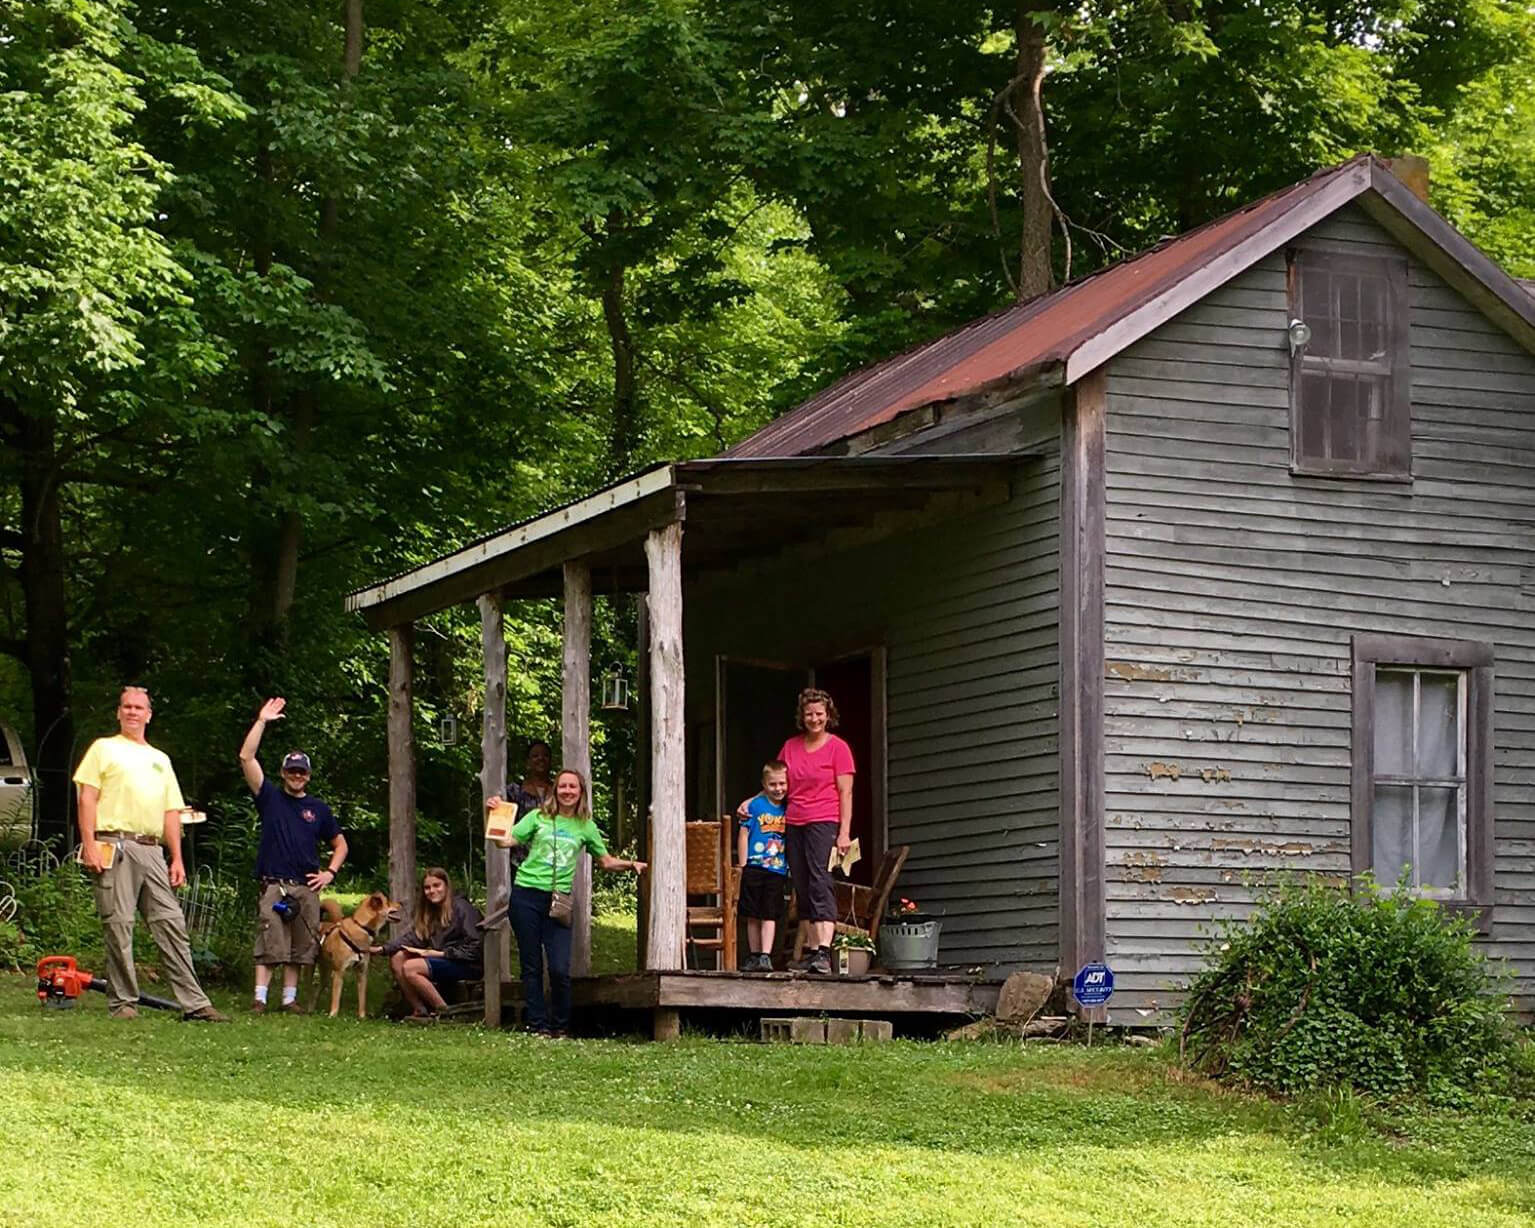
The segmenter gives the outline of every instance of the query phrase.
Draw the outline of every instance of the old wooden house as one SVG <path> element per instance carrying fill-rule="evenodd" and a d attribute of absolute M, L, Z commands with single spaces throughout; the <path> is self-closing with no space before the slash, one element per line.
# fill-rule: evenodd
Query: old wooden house
<path fill-rule="evenodd" d="M 492 655 L 500 600 L 566 592 L 568 712 L 585 721 L 582 612 L 594 590 L 649 593 L 648 789 L 657 862 L 650 889 L 648 966 L 678 969 L 681 822 L 731 808 L 790 728 L 793 693 L 810 678 L 836 695 L 859 765 L 855 821 L 866 850 L 911 846 L 899 892 L 944 915 L 942 962 L 998 975 L 1014 969 L 1069 970 L 1102 956 L 1118 976 L 1108 1019 L 1131 1024 L 1154 1018 L 1198 965 L 1201 934 L 1217 918 L 1244 915 L 1262 878 L 1279 870 L 1397 878 L 1473 916 L 1490 949 L 1514 962 L 1522 1006 L 1535 998 L 1535 297 L 1481 254 L 1382 160 L 1362 156 L 1045 297 L 998 313 L 840 381 L 717 459 L 664 466 L 353 596 L 351 605 L 394 634 L 401 686 L 408 688 L 408 623 L 430 610 L 482 595 Z M 409 771 L 401 748 L 396 815 L 403 841 Z M 567 727 L 567 758 L 583 754 L 580 729 Z M 493 731 L 487 734 L 487 789 L 495 781 Z"/>

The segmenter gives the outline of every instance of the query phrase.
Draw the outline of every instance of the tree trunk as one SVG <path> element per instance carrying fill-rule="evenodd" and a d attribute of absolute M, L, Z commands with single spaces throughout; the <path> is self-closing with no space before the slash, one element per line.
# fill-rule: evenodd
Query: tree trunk
<path fill-rule="evenodd" d="M 297 595 L 299 566 L 304 537 L 304 520 L 295 507 L 286 507 L 271 528 L 268 546 L 252 551 L 251 638 L 255 646 L 279 655 L 286 643 L 291 612 Z M 300 460 L 309 452 L 318 415 L 319 391 L 312 381 L 292 394 L 285 407 L 290 429 L 292 454 Z M 339 227 L 339 200 L 333 193 L 321 199 L 317 224 L 318 248 L 313 280 L 317 297 L 326 297 L 328 266 L 334 258 L 332 249 Z M 345 0 L 343 15 L 343 44 L 342 69 L 343 95 L 360 72 L 364 35 L 364 0 Z M 257 399 L 266 399 L 265 413 L 271 410 L 270 378 L 257 381 Z M 271 179 L 270 151 L 263 146 L 264 159 L 257 159 L 264 178 Z M 272 255 L 268 244 L 265 254 L 266 269 L 270 267 Z"/>
<path fill-rule="evenodd" d="M 1032 17 L 1053 7 L 1042 0 L 1019 0 L 1016 23 L 1017 51 L 1015 82 L 1009 104 L 1016 121 L 1020 176 L 1020 197 L 1023 216 L 1019 256 L 1018 301 L 1024 302 L 1049 292 L 1053 287 L 1051 240 L 1054 211 L 1049 192 L 1048 152 L 1041 93 L 1046 64 L 1047 47 L 1044 28 Z"/>
<path fill-rule="evenodd" d="M 614 372 L 612 412 L 609 442 L 611 468 L 615 477 L 629 472 L 638 442 L 638 411 L 635 346 L 625 316 L 623 299 L 626 268 L 621 262 L 611 267 L 601 295 L 602 308 L 610 339 Z M 623 227 L 622 214 L 616 211 L 608 217 L 607 233 L 610 238 Z"/>
<path fill-rule="evenodd" d="M 22 537 L 20 576 L 25 614 L 25 656 L 31 684 L 36 761 L 32 768 L 39 793 L 39 835 L 69 844 L 70 781 L 74 731 L 71 707 L 72 691 L 65 579 L 65 553 L 58 482 L 55 423 L 51 416 L 32 416 L 8 401 L 3 408 L 18 426 L 22 467 L 21 495 Z"/>

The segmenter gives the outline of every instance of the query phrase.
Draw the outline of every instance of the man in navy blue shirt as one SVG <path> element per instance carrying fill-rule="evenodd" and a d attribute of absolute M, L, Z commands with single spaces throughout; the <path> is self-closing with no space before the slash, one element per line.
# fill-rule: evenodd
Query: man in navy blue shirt
<path fill-rule="evenodd" d="M 303 751 L 291 751 L 283 758 L 280 789 L 267 780 L 256 756 L 266 725 L 284 718 L 285 699 L 277 697 L 266 700 L 238 752 L 242 773 L 255 798 L 262 825 L 255 873 L 262 883 L 255 951 L 255 988 L 251 1011 L 265 1014 L 273 966 L 283 966 L 282 1011 L 303 1013 L 296 996 L 300 966 L 313 966 L 318 956 L 319 903 L 317 891 L 332 884 L 347 855 L 347 845 L 329 805 L 307 792 L 311 771 L 310 759 Z M 316 848 L 324 841 L 329 847 L 328 865 L 321 868 Z"/>

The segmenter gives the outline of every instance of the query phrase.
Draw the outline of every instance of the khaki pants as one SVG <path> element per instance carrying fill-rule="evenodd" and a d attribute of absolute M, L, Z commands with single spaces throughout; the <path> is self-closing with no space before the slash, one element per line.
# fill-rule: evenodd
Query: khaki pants
<path fill-rule="evenodd" d="M 139 996 L 133 953 L 135 914 L 141 912 L 162 955 L 162 964 L 175 997 L 185 1013 L 212 1004 L 198 983 L 192 964 L 184 916 L 169 882 L 168 870 L 161 847 L 120 841 L 112 866 L 97 877 L 94 888 L 96 907 L 104 926 L 107 955 L 108 998 L 111 1010 L 136 1003 Z"/>
<path fill-rule="evenodd" d="M 259 965 L 275 966 L 289 964 L 309 966 L 316 962 L 319 950 L 318 934 L 320 922 L 319 897 L 306 885 L 296 881 L 268 883 L 264 888 L 258 911 L 258 925 L 254 951 L 254 962 Z M 272 910 L 275 901 L 288 897 L 297 910 L 297 914 L 286 921 Z"/>

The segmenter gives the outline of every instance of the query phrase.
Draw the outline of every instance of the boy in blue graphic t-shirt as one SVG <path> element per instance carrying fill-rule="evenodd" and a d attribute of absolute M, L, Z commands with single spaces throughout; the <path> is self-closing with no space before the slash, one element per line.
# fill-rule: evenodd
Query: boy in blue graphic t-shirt
<path fill-rule="evenodd" d="M 787 865 L 784 849 L 788 778 L 786 764 L 776 759 L 765 764 L 762 773 L 762 791 L 747 804 L 747 814 L 738 827 L 737 859 L 741 869 L 740 912 L 746 919 L 750 953 L 740 969 L 746 972 L 768 972 L 772 970 L 771 954 L 777 924 L 784 914 Z"/>

